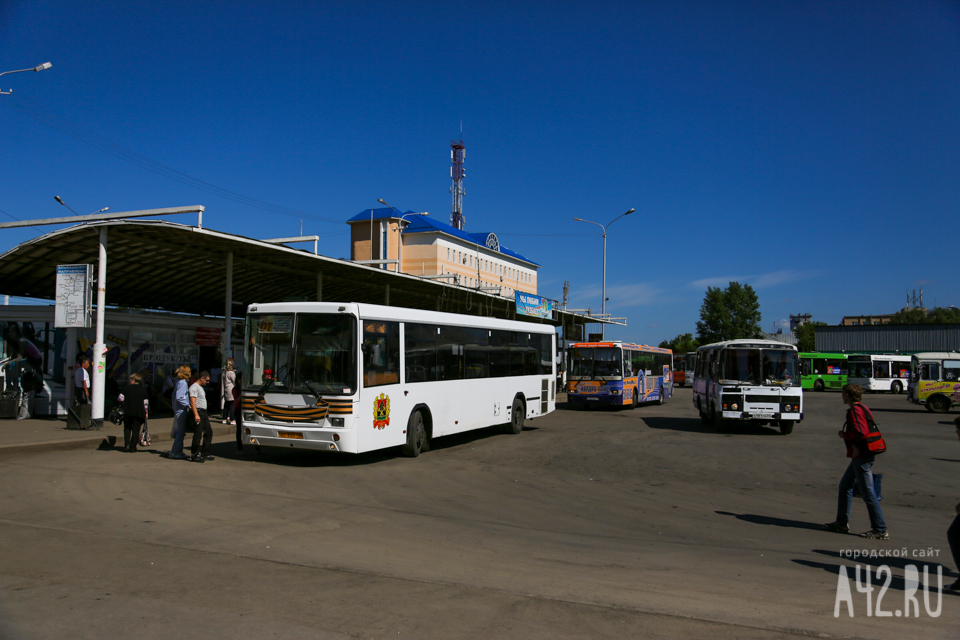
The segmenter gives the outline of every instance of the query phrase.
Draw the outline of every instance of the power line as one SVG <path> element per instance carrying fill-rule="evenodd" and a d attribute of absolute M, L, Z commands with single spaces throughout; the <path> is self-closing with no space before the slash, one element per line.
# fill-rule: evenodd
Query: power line
<path fill-rule="evenodd" d="M 330 223 L 342 224 L 342 220 L 308 213 L 263 201 L 223 188 L 176 170 L 116 143 L 59 115 L 46 107 L 18 93 L 13 95 L 14 101 L 3 101 L 20 112 L 83 143 L 93 147 L 129 163 L 166 178 L 225 199 L 259 209 L 293 217 L 306 217 Z"/>

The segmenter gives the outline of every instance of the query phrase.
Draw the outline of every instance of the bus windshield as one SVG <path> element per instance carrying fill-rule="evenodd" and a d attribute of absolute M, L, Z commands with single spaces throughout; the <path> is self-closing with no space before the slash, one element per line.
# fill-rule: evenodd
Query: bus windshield
<path fill-rule="evenodd" d="M 569 376 L 574 378 L 595 379 L 602 379 L 621 377 L 622 373 L 621 366 L 621 349 L 617 347 L 597 347 L 593 348 L 577 348 L 569 351 Z"/>
<path fill-rule="evenodd" d="M 794 386 L 797 382 L 797 355 L 794 351 L 782 349 L 761 349 L 729 348 L 722 351 L 720 357 L 720 381 L 725 382 L 735 382 L 758 385 Z"/>
<path fill-rule="evenodd" d="M 246 347 L 244 361 L 244 389 L 259 389 L 269 382 L 271 392 L 312 394 L 352 394 L 356 388 L 357 355 L 356 318 L 345 314 L 274 314 L 264 315 L 252 314 L 247 316 Z"/>

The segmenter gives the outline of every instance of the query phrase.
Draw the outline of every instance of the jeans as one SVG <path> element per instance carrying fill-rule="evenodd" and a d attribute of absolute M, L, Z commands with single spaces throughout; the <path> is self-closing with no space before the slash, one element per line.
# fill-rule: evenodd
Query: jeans
<path fill-rule="evenodd" d="M 170 453 L 171 456 L 179 455 L 183 453 L 183 446 L 186 429 L 186 419 L 189 412 L 184 409 L 175 412 L 175 417 L 177 424 L 177 429 L 174 441 Z"/>
<path fill-rule="evenodd" d="M 956 516 L 947 533 L 948 542 L 953 556 L 955 566 L 959 572 L 960 570 L 960 515 Z"/>
<path fill-rule="evenodd" d="M 856 485 L 867 506 L 872 529 L 884 533 L 887 529 L 879 502 L 874 492 L 874 485 L 872 467 L 874 460 L 870 458 L 852 458 L 849 465 L 842 478 L 839 485 L 838 505 L 836 521 L 839 524 L 848 525 L 852 502 L 854 486 Z"/>

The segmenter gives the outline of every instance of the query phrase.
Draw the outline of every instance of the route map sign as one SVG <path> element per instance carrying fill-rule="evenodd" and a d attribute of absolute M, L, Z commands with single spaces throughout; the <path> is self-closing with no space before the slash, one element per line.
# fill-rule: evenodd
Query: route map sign
<path fill-rule="evenodd" d="M 91 328 L 93 265 L 89 264 L 57 265 L 56 289 L 55 328 Z"/>

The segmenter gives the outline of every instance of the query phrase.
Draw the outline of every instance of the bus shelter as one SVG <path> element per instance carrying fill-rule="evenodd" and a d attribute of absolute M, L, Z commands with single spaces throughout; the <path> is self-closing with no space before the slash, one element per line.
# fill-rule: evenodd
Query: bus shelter
<path fill-rule="evenodd" d="M 605 320 L 556 308 L 548 319 L 517 315 L 515 300 L 457 285 L 334 258 L 268 241 L 255 239 L 202 227 L 202 206 L 195 226 L 162 220 L 129 219 L 115 213 L 112 219 L 91 221 L 54 231 L 23 243 L 0 256 L 0 294 L 54 300 L 58 264 L 95 264 L 102 275 L 101 296 L 105 308 L 161 311 L 180 319 L 186 328 L 199 326 L 196 318 L 221 319 L 220 355 L 230 357 L 236 329 L 231 319 L 244 316 L 248 304 L 278 301 L 350 301 L 545 323 L 561 328 L 564 338 L 586 335 L 585 326 Z M 72 375 L 77 341 L 66 336 L 65 375 Z M 102 418 L 103 396 L 94 405 L 94 419 Z M 95 393 L 102 395 L 104 384 L 95 385 Z M 67 402 L 73 385 L 66 384 Z"/>

